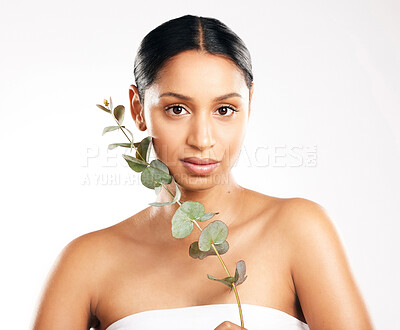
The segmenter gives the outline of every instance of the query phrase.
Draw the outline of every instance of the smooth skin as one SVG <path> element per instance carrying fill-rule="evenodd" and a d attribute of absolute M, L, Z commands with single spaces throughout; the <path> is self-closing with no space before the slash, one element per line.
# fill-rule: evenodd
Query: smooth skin
<path fill-rule="evenodd" d="M 245 259 L 248 278 L 238 289 L 241 302 L 278 309 L 307 323 L 311 329 L 341 329 L 364 330 L 373 329 L 367 309 L 354 279 L 339 236 L 325 209 L 315 202 L 302 198 L 278 198 L 262 194 L 242 187 L 235 182 L 231 172 L 240 152 L 249 117 L 254 86 L 249 90 L 242 75 L 233 62 L 222 56 L 191 50 L 178 54 L 165 65 L 155 83 L 146 90 L 144 104 L 140 103 L 136 86 L 131 85 L 129 91 L 131 114 L 138 128 L 152 136 L 157 157 L 167 164 L 182 193 L 181 201 L 194 200 L 203 203 L 207 212 L 219 212 L 217 219 L 224 221 L 229 229 L 229 251 L 222 256 L 232 276 L 237 261 Z M 198 239 L 199 231 L 195 229 L 184 239 L 172 238 L 170 221 L 178 205 L 159 207 L 150 206 L 129 218 L 110 227 L 83 235 L 73 240 L 63 249 L 50 274 L 39 305 L 33 329 L 38 330 L 106 328 L 114 322 L 126 316 L 143 311 L 222 303 L 237 303 L 234 294 L 223 284 L 209 280 L 206 274 L 222 277 L 227 276 L 215 255 L 202 260 L 191 258 L 188 254 L 189 245 Z M 186 157 L 212 158 L 221 162 L 211 174 L 200 176 L 190 173 L 179 160 Z M 245 329 L 226 320 L 214 329 Z M 172 197 L 163 188 L 156 201 L 169 201 Z M 167 187 L 174 193 L 176 186 L 172 183 Z M 209 222 L 199 224 L 203 229 Z M 233 107 L 238 113 L 226 107 Z M 223 99 L 216 99 L 231 94 Z"/>

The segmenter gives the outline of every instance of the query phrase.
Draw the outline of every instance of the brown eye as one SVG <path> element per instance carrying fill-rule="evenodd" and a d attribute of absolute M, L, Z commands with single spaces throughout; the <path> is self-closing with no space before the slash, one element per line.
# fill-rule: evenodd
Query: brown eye
<path fill-rule="evenodd" d="M 173 113 L 176 114 L 180 114 L 182 112 L 182 108 L 180 107 L 173 107 L 172 110 Z"/>
<path fill-rule="evenodd" d="M 181 114 L 182 114 L 182 110 L 183 110 L 185 109 L 181 106 L 176 105 L 174 106 L 169 107 L 163 111 L 169 112 L 173 116 L 177 116 Z M 171 111 L 168 110 L 173 110 Z"/>
<path fill-rule="evenodd" d="M 218 109 L 220 113 L 221 114 L 225 115 L 228 111 L 227 111 L 226 107 L 222 107 L 224 108 L 220 108 Z"/>
<path fill-rule="evenodd" d="M 221 107 L 217 110 L 221 116 L 224 116 L 227 117 L 231 116 L 235 113 L 233 112 L 237 112 L 239 111 L 235 109 L 232 107 L 228 106 L 225 106 Z M 230 109 L 232 112 L 232 114 L 230 115 L 225 115 L 227 114 Z"/>

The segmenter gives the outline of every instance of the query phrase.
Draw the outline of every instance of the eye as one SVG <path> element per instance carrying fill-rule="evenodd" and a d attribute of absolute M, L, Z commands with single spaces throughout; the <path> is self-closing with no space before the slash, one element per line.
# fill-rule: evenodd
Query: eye
<path fill-rule="evenodd" d="M 229 117 L 233 116 L 235 112 L 239 112 L 240 111 L 231 106 L 223 106 L 219 108 L 215 111 L 219 112 L 220 116 L 225 117 Z M 182 111 L 183 110 L 187 112 L 187 110 L 185 110 L 185 108 L 179 105 L 173 105 L 164 109 L 165 112 L 169 112 L 171 116 L 178 116 L 184 114 Z M 231 110 L 231 114 L 229 115 L 226 114 L 230 111 L 228 110 Z"/>
<path fill-rule="evenodd" d="M 239 111 L 231 106 L 223 106 L 217 109 L 217 110 L 222 116 L 227 117 L 233 116 L 235 112 L 237 112 Z M 231 114 L 232 115 L 225 115 L 227 114 L 230 109 L 232 111 Z"/>
<path fill-rule="evenodd" d="M 171 106 L 163 110 L 166 112 L 169 112 L 167 111 L 171 110 L 173 111 L 169 113 L 173 116 L 177 116 L 181 114 L 182 114 L 182 108 L 184 111 L 184 108 L 183 107 L 178 105 L 173 105 L 175 106 Z"/>

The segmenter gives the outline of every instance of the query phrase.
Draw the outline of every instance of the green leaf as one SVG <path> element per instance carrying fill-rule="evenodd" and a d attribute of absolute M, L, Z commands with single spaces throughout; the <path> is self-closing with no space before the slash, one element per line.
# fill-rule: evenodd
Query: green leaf
<path fill-rule="evenodd" d="M 142 172 L 141 177 L 141 181 L 144 186 L 150 189 L 154 189 L 157 186 L 161 186 L 161 184 L 155 181 L 151 172 L 150 167 L 148 167 Z"/>
<path fill-rule="evenodd" d="M 99 104 L 96 104 L 96 106 L 102 110 L 111 114 L 111 111 L 103 106 Z"/>
<path fill-rule="evenodd" d="M 173 237 L 178 238 L 183 238 L 187 236 L 192 232 L 193 228 L 193 224 L 192 220 L 199 218 L 204 214 L 204 205 L 198 202 L 194 201 L 185 201 L 177 210 L 174 215 L 172 219 L 172 233 Z"/>
<path fill-rule="evenodd" d="M 218 212 L 214 213 L 204 213 L 204 215 L 200 218 L 196 220 L 200 221 L 205 221 L 210 219 L 215 215 L 220 213 Z"/>
<path fill-rule="evenodd" d="M 149 169 L 150 170 L 152 175 L 153 175 L 154 180 L 160 183 L 168 184 L 172 182 L 172 177 L 169 173 L 168 167 L 158 159 L 154 159 L 156 160 L 151 161 Z"/>
<path fill-rule="evenodd" d="M 246 266 L 244 261 L 243 260 L 239 260 L 236 265 L 235 276 L 235 284 L 238 285 L 242 284 L 246 279 L 247 278 L 246 271 Z"/>
<path fill-rule="evenodd" d="M 109 144 L 108 149 L 111 150 L 116 148 L 117 147 L 123 147 L 130 148 L 131 146 L 131 144 L 129 143 L 112 143 L 114 144 Z"/>
<path fill-rule="evenodd" d="M 174 203 L 170 202 L 151 202 L 153 203 L 149 203 L 149 205 L 157 207 L 161 207 L 166 205 L 170 205 Z"/>
<path fill-rule="evenodd" d="M 149 137 L 144 138 L 139 144 L 137 148 L 136 157 L 136 158 L 141 159 L 145 159 L 143 160 L 148 161 L 148 154 L 150 142 L 152 141 L 152 137 L 151 136 L 147 136 Z"/>
<path fill-rule="evenodd" d="M 178 187 L 177 183 L 175 181 L 176 192 L 174 197 L 172 201 L 168 202 L 157 203 L 159 202 L 150 203 L 148 204 L 154 206 L 159 207 L 167 205 L 170 205 L 175 203 L 179 200 L 181 196 L 181 192 Z"/>
<path fill-rule="evenodd" d="M 195 201 L 186 201 L 181 205 L 182 211 L 186 213 L 189 219 L 196 220 L 200 218 L 204 215 L 204 209 L 205 211 L 204 205 L 199 202 Z"/>
<path fill-rule="evenodd" d="M 194 259 L 198 258 L 201 260 L 211 255 L 216 255 L 214 249 L 210 248 L 209 251 L 201 251 L 198 246 L 198 241 L 196 241 L 191 244 L 189 248 L 189 255 Z M 228 251 L 229 247 L 229 245 L 228 241 L 224 241 L 223 243 L 219 244 L 215 244 L 216 249 L 220 255 L 224 254 Z"/>
<path fill-rule="evenodd" d="M 168 184 L 170 184 L 172 181 L 172 176 L 160 169 L 149 166 L 149 169 L 152 175 L 154 180 L 159 183 Z"/>
<path fill-rule="evenodd" d="M 107 126 L 109 127 L 105 127 L 103 130 L 103 131 L 102 135 L 106 134 L 105 133 L 119 129 L 119 126 Z"/>
<path fill-rule="evenodd" d="M 157 160 L 153 160 L 150 164 L 150 166 L 145 169 L 142 174 L 141 178 L 141 182 L 147 187 L 153 190 L 156 186 L 160 186 L 160 184 L 168 184 L 172 182 L 172 176 L 168 174 L 168 173 L 164 171 L 166 169 L 168 172 L 168 168 L 161 162 Z M 159 168 L 163 168 L 164 170 L 159 169 Z"/>
<path fill-rule="evenodd" d="M 228 227 L 223 222 L 219 220 L 215 220 L 206 226 L 202 231 L 199 237 L 199 249 L 202 251 L 208 251 L 211 247 L 212 243 L 216 244 L 220 244 L 226 240 L 228 233 Z"/>
<path fill-rule="evenodd" d="M 137 159 L 134 157 L 127 155 L 123 154 L 122 156 L 127 162 L 130 168 L 134 170 L 136 172 L 140 172 L 144 171 L 147 167 L 147 164 L 141 160 Z"/>
<path fill-rule="evenodd" d="M 109 103 L 110 109 L 113 110 L 113 105 L 112 100 L 110 95 Z"/>
<path fill-rule="evenodd" d="M 188 236 L 192 232 L 193 228 L 193 222 L 185 211 L 183 211 L 182 206 L 185 204 L 183 203 L 176 211 L 172 218 L 171 222 L 172 224 L 171 229 L 173 237 L 178 238 L 184 238 Z"/>
<path fill-rule="evenodd" d="M 223 279 L 219 279 L 211 275 L 207 274 L 207 277 L 212 280 L 218 281 L 226 285 L 232 289 L 232 283 L 234 282 L 235 278 L 233 277 L 226 277 Z"/>
<path fill-rule="evenodd" d="M 124 118 L 125 108 L 123 105 L 118 105 L 113 111 L 114 116 L 117 121 L 121 124 L 122 123 Z"/>
<path fill-rule="evenodd" d="M 167 174 L 169 174 L 169 170 L 167 166 L 161 161 L 158 159 L 154 159 L 156 160 L 151 161 L 150 166 L 154 168 L 162 171 L 166 173 Z"/>

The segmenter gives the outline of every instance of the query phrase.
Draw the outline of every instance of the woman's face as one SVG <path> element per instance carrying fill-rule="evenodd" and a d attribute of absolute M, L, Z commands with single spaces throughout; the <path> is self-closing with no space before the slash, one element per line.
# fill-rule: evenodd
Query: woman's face
<path fill-rule="evenodd" d="M 178 184 L 188 190 L 203 190 L 219 184 L 227 184 L 230 176 L 230 171 L 238 158 L 245 134 L 246 127 L 250 112 L 250 99 L 253 88 L 250 93 L 241 72 L 234 63 L 223 57 L 191 50 L 180 53 L 174 57 L 164 66 L 159 75 L 159 79 L 145 91 L 144 118 L 149 134 L 153 137 L 153 143 L 157 158 L 167 165 Z M 195 165 L 199 160 L 210 159 L 208 165 Z"/>

